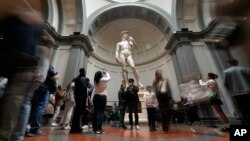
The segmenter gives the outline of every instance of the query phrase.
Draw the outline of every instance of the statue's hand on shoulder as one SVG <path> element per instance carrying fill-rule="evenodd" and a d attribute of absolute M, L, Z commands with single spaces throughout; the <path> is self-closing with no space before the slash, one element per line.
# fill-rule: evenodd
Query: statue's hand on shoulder
<path fill-rule="evenodd" d="M 131 35 L 130 37 L 129 35 L 128 40 L 132 47 L 133 46 L 137 48 L 137 44 L 133 37 Z"/>
<path fill-rule="evenodd" d="M 131 36 L 128 37 L 128 38 L 130 41 L 134 41 L 134 38 Z"/>

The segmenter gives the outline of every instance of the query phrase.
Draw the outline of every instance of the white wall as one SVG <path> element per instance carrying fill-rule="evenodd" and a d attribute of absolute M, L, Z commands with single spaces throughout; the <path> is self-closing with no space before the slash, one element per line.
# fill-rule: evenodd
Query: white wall
<path fill-rule="evenodd" d="M 172 1 L 174 0 L 147 0 L 146 3 L 149 3 L 159 7 L 164 10 L 171 15 L 172 13 L 171 14 L 172 10 Z"/>
<path fill-rule="evenodd" d="M 55 71 L 57 71 L 59 75 L 59 79 L 57 80 L 57 84 L 62 84 L 66 87 L 67 84 L 63 84 L 64 80 L 65 75 L 67 68 L 68 63 L 70 55 L 70 50 L 71 46 L 60 46 L 56 51 L 53 62 L 52 63 L 53 67 L 54 65 Z"/>
<path fill-rule="evenodd" d="M 199 22 L 198 15 L 198 0 L 185 0 L 183 1 L 184 3 L 183 12 L 184 20 L 183 18 L 185 28 L 189 28 L 189 30 L 194 31 L 200 31 L 199 23 L 197 22 Z"/>
<path fill-rule="evenodd" d="M 51 11 L 53 11 L 52 14 L 53 12 L 53 16 L 52 21 L 49 21 L 51 25 L 55 28 L 56 31 L 58 31 L 59 19 L 58 5 L 56 0 L 51 0 L 51 2 L 53 9 L 49 9 L 49 13 Z"/>
<path fill-rule="evenodd" d="M 207 27 L 209 23 L 210 23 L 213 18 L 211 14 L 213 13 L 213 11 L 214 1 L 208 0 L 203 0 L 203 15 L 205 26 Z M 203 20 L 202 18 L 201 20 Z"/>
<path fill-rule="evenodd" d="M 105 0 L 82 0 L 85 2 L 86 12 L 86 16 L 87 18 L 93 13 L 100 8 L 108 4 L 109 4 L 109 2 Z"/>

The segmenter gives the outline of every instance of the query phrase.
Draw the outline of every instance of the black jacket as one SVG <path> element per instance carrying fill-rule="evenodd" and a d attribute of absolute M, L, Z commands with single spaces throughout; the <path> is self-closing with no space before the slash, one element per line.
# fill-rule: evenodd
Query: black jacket
<path fill-rule="evenodd" d="M 125 90 L 121 90 L 121 88 L 118 93 L 119 106 L 120 106 L 124 105 L 127 101 L 127 99 L 126 95 Z"/>
<path fill-rule="evenodd" d="M 132 102 L 139 102 L 139 98 L 138 94 L 139 88 L 137 86 L 133 85 L 131 86 L 129 86 L 126 91 L 125 93 L 126 93 L 127 102 L 129 103 Z"/>

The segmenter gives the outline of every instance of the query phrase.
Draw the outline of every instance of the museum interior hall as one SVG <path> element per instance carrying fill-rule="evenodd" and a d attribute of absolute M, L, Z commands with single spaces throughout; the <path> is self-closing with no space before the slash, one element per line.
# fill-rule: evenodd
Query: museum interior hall
<path fill-rule="evenodd" d="M 165 140 L 174 141 L 220 141 L 239 140 L 234 129 L 239 128 L 249 129 L 250 117 L 250 106 L 250 0 L 244 0 L 0 0 L 0 7 L 0 141 L 105 141 L 161 141 Z M 229 136 L 234 133 L 234 137 Z"/>

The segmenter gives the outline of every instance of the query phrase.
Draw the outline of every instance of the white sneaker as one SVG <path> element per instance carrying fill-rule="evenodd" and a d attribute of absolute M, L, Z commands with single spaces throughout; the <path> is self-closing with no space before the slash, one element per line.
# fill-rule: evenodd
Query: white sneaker
<path fill-rule="evenodd" d="M 192 127 L 190 128 L 192 133 L 197 134 L 199 133 L 194 129 Z"/>
<path fill-rule="evenodd" d="M 136 130 L 140 130 L 140 129 L 139 125 L 136 125 Z"/>
<path fill-rule="evenodd" d="M 72 128 L 68 125 L 64 127 L 64 130 L 70 130 Z"/>
<path fill-rule="evenodd" d="M 29 123 L 26 127 L 27 130 L 30 130 L 31 128 L 30 124 Z"/>
<path fill-rule="evenodd" d="M 55 127 L 59 125 L 59 124 L 53 122 L 52 124 L 51 122 L 51 126 Z"/>
<path fill-rule="evenodd" d="M 88 125 L 85 125 L 81 127 L 84 131 L 85 130 L 89 129 Z"/>

